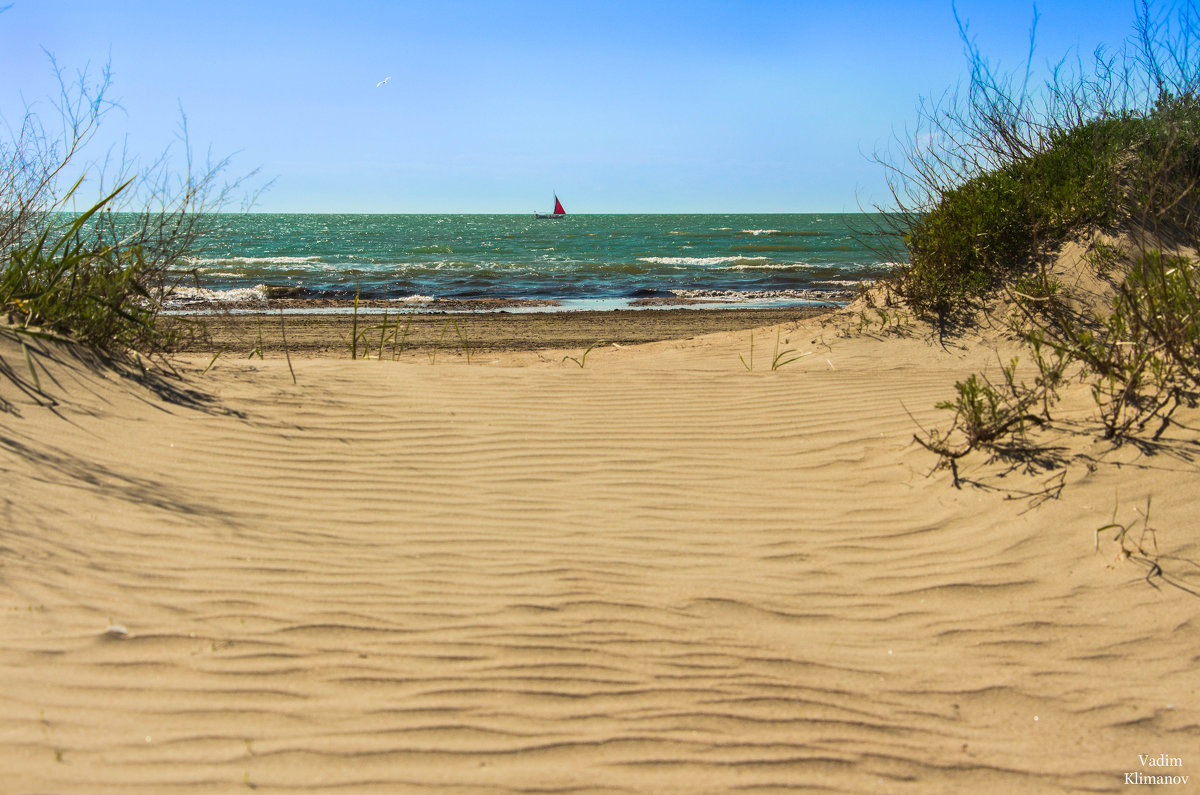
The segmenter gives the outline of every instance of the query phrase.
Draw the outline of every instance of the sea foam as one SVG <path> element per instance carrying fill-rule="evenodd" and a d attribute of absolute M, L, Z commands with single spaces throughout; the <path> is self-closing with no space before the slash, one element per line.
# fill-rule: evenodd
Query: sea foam
<path fill-rule="evenodd" d="M 772 301 L 833 301 L 846 300 L 855 296 L 855 290 L 823 290 L 801 289 L 769 290 L 715 290 L 693 289 L 671 289 L 671 294 L 684 299 L 736 303 Z"/>
<path fill-rule="evenodd" d="M 200 303 L 222 303 L 251 302 L 256 301 L 265 302 L 267 298 L 267 287 L 263 284 L 259 284 L 252 287 L 223 289 L 212 289 L 188 286 L 177 286 L 171 289 L 164 299 L 164 307 L 177 307 Z"/>
<path fill-rule="evenodd" d="M 199 257 L 185 258 L 185 262 L 190 266 L 201 267 L 210 267 L 218 265 L 282 265 L 319 263 L 324 260 L 318 256 L 267 256 L 257 257 L 228 256 L 207 258 Z"/>
<path fill-rule="evenodd" d="M 655 264 L 687 266 L 708 266 L 721 265 L 727 263 L 767 261 L 766 257 L 717 256 L 713 257 L 666 257 L 640 257 L 637 261 Z"/>

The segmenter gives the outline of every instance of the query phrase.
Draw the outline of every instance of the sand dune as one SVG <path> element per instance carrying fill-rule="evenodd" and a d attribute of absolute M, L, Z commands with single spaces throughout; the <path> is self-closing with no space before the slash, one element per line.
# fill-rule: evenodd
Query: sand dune
<path fill-rule="evenodd" d="M 1059 481 L 969 460 L 963 473 L 979 484 L 958 490 L 911 439 L 916 426 L 946 419 L 934 406 L 970 370 L 997 366 L 989 344 L 941 347 L 922 337 L 844 336 L 830 320 L 780 327 L 788 346 L 814 354 L 774 372 L 768 366 L 776 330 L 757 330 L 755 371 L 745 370 L 750 331 L 591 352 L 583 369 L 554 352 L 390 362 L 294 359 L 295 386 L 283 359 L 185 362 L 182 380 L 158 380 L 156 390 L 46 342 L 35 353 L 41 387 L 57 404 L 40 406 L 19 344 L 2 339 L 0 467 L 4 482 L 0 554 L 4 641 L 0 649 L 0 756 L 5 792 L 431 791 L 644 792 L 784 791 L 903 792 L 1123 791 L 1126 773 L 1189 775 L 1188 792 L 1200 775 L 1199 550 L 1195 533 L 1199 412 L 1189 410 L 1156 454 L 1065 437 L 1070 459 L 1058 498 L 1038 494 Z M 1147 562 L 1122 558 L 1107 535 L 1095 551 L 1095 530 L 1113 518 L 1132 523 L 1149 498 L 1162 576 L 1147 580 Z M 1138 753 L 1181 758 L 1182 767 L 1143 768 Z"/>

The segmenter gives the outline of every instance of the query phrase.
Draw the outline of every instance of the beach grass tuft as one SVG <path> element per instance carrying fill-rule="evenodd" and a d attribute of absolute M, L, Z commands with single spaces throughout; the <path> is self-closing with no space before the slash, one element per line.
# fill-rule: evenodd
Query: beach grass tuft
<path fill-rule="evenodd" d="M 600 345 L 604 344 L 603 341 L 596 341 L 589 346 L 586 350 L 584 350 L 581 356 L 577 358 L 566 354 L 561 361 L 565 362 L 569 360 L 574 362 L 582 369 L 585 367 L 588 354 L 595 348 Z"/>
<path fill-rule="evenodd" d="M 286 330 L 286 326 L 283 309 L 281 307 L 279 312 L 281 331 L 281 337 L 286 359 L 294 386 L 297 382 L 294 369 L 290 357 L 290 353 L 287 342 Z"/>
<path fill-rule="evenodd" d="M 167 150 L 142 168 L 120 156 L 85 165 L 80 162 L 108 113 L 119 107 L 111 98 L 111 71 L 105 68 L 98 79 L 86 67 L 70 80 L 50 56 L 59 91 L 51 105 L 59 117 L 48 123 L 39 117 L 35 104 L 28 106 L 21 124 L 3 126 L 6 138 L 0 142 L 0 309 L 18 334 L 77 342 L 113 358 L 155 360 L 169 367 L 162 355 L 205 334 L 204 325 L 175 318 L 162 323 L 163 302 L 182 281 L 197 278 L 187 261 L 201 249 L 203 237 L 220 223 L 215 213 L 252 174 L 218 185 L 230 160 L 208 161 L 203 169 L 191 149 L 185 116 L 181 121 L 179 139 L 185 153 L 185 171 L 174 174 Z M 85 184 L 102 186 L 94 203 L 81 213 L 74 208 L 93 200 L 80 195 Z"/>
<path fill-rule="evenodd" d="M 781 338 L 781 330 L 778 330 L 775 345 L 771 368 L 774 371 L 808 356 L 812 355 L 812 352 L 807 352 L 801 353 L 793 349 L 780 350 Z"/>
<path fill-rule="evenodd" d="M 468 366 L 471 363 L 473 354 L 472 346 L 469 339 L 459 325 L 456 319 L 449 320 L 453 325 L 455 332 L 464 351 Z"/>
<path fill-rule="evenodd" d="M 228 349 L 228 345 L 225 345 L 215 352 L 207 365 L 202 372 L 201 375 L 206 374 L 213 366 L 221 355 Z"/>
<path fill-rule="evenodd" d="M 446 333 L 449 325 L 449 319 L 443 322 L 438 339 L 431 351 L 426 354 L 428 358 L 431 366 L 435 366 L 437 355 L 445 338 Z"/>
<path fill-rule="evenodd" d="M 812 352 L 800 352 L 793 348 L 780 349 L 784 342 L 782 338 L 782 329 L 778 329 L 771 361 L 771 370 L 776 371 L 803 358 L 812 355 Z M 750 338 L 750 348 L 748 357 L 739 353 L 739 359 L 743 366 L 748 372 L 752 372 L 754 367 L 754 356 L 755 346 L 754 335 L 751 331 Z"/>
<path fill-rule="evenodd" d="M 360 358 L 358 354 L 360 340 L 367 330 L 360 333 L 358 327 L 358 313 L 360 301 L 360 287 L 356 284 L 356 289 L 352 312 L 351 329 L 350 339 L 347 343 L 352 361 Z"/>
<path fill-rule="evenodd" d="M 1118 496 L 1110 522 L 1096 529 L 1095 534 L 1095 548 L 1099 552 L 1101 535 L 1109 531 L 1116 531 L 1112 540 L 1120 545 L 1120 554 L 1127 558 L 1134 550 L 1144 555 L 1149 554 L 1145 548 L 1146 537 L 1149 535 L 1154 544 L 1155 556 L 1157 556 L 1157 545 L 1156 532 L 1149 525 L 1150 512 L 1152 497 L 1147 497 L 1145 511 L 1138 509 L 1137 512 L 1142 520 L 1142 530 L 1139 538 L 1132 549 L 1126 547 L 1130 532 L 1137 523 L 1136 519 L 1128 523 L 1123 524 L 1117 521 L 1117 515 L 1119 511 L 1120 501 Z"/>
<path fill-rule="evenodd" d="M 249 353 L 247 358 L 253 358 L 256 354 L 261 361 L 264 357 L 264 342 L 262 332 L 262 320 L 260 315 L 255 316 L 257 339 L 257 344 Z"/>
<path fill-rule="evenodd" d="M 177 323 L 168 328 L 156 323 L 160 306 L 148 285 L 155 268 L 138 245 L 124 246 L 118 241 L 99 241 L 85 234 L 85 226 L 127 187 L 126 182 L 62 228 L 47 224 L 37 236 L 5 253 L 0 265 L 0 304 L 15 322 L 14 329 L 19 334 L 73 340 L 110 353 L 137 350 L 153 353 L 170 348 L 187 327 Z"/>
<path fill-rule="evenodd" d="M 385 307 L 382 321 L 379 327 L 380 331 L 380 339 L 377 356 L 378 360 L 382 360 L 389 334 L 388 315 L 388 309 Z"/>
<path fill-rule="evenodd" d="M 1095 534 L 1095 549 L 1099 553 L 1101 535 L 1112 530 L 1114 534 L 1112 540 L 1118 544 L 1117 560 L 1135 560 L 1146 567 L 1145 581 L 1154 587 L 1159 588 L 1152 579 L 1157 577 L 1177 587 L 1182 587 L 1165 575 L 1161 564 L 1156 529 L 1149 525 L 1152 500 L 1152 496 L 1147 496 L 1145 509 L 1135 508 L 1136 518 L 1127 523 L 1122 523 L 1117 520 L 1120 503 L 1118 495 L 1110 522 L 1096 529 Z M 1138 522 L 1141 518 L 1141 530 L 1135 542 L 1131 534 Z M 1185 588 L 1188 593 L 1196 594 Z"/>
<path fill-rule="evenodd" d="M 741 354 L 739 354 L 739 359 L 747 371 L 753 371 L 754 361 L 754 335 L 752 331 L 750 334 L 750 343 L 749 356 L 748 360 Z"/>

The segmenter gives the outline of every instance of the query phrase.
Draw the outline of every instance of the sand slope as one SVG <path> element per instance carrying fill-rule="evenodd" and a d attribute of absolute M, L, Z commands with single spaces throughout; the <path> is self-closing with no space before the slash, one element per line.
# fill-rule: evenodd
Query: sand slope
<path fill-rule="evenodd" d="M 421 791 L 670 792 L 784 791 L 899 792 L 1123 791 L 1126 771 L 1149 773 L 1200 777 L 1200 551 L 1196 538 L 1198 413 L 1155 454 L 1066 440 L 1098 465 L 1071 464 L 1059 499 L 1030 498 L 1049 476 L 1023 476 L 973 460 L 963 471 L 985 485 L 956 490 L 910 436 L 967 371 L 996 364 L 987 346 L 943 349 L 923 339 L 841 338 L 833 327 L 809 320 L 786 343 L 815 355 L 771 373 L 772 331 L 757 331 L 755 370 L 747 373 L 748 331 L 634 348 L 594 350 L 582 369 L 554 354 L 414 363 L 295 360 L 296 386 L 283 360 L 227 360 L 154 392 L 49 345 L 38 356 L 42 386 L 59 405 L 37 407 L 20 346 L 0 341 L 8 413 L 0 414 L 0 605 L 0 756 L 5 792 Z M 1149 585 L 1146 564 L 1120 558 L 1107 535 L 1094 551 L 1094 531 L 1113 516 L 1130 523 L 1149 496 L 1163 577 Z M 1180 757 L 1182 768 L 1143 768 L 1138 753 Z"/>

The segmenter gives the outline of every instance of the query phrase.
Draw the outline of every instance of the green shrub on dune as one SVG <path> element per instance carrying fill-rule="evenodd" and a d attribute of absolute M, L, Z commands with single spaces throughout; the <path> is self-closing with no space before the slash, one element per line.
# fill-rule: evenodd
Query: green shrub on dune
<path fill-rule="evenodd" d="M 916 439 L 951 463 L 974 448 L 1004 457 L 1028 456 L 1027 427 L 1045 422 L 1067 367 L 1089 383 L 1104 437 L 1120 441 L 1158 420 L 1155 436 L 1162 433 L 1179 404 L 1195 404 L 1200 396 L 1200 152 L 1200 28 L 1194 3 L 1186 2 L 1171 16 L 1143 4 L 1136 19 L 1134 46 L 1107 60 L 1099 53 L 1091 74 L 1069 73 L 1060 67 L 1040 91 L 1029 91 L 1027 82 L 994 73 L 966 36 L 971 79 L 965 94 L 922 106 L 919 131 L 890 169 L 892 192 L 900 211 L 898 232 L 909 259 L 893 274 L 892 289 L 917 313 L 944 327 L 965 323 L 996 294 L 1008 291 L 1025 311 L 1022 334 L 1038 372 L 1030 386 L 1018 380 L 1014 362 L 995 385 L 974 375 L 957 385 L 957 398 L 943 405 L 956 411 L 951 429 Z M 1088 245 L 1087 264 L 1115 286 L 1112 301 L 1069 306 L 1046 268 L 1069 239 Z"/>
<path fill-rule="evenodd" d="M 907 261 L 894 275 L 894 288 L 918 314 L 946 323 L 961 320 L 980 299 L 1045 264 L 1065 241 L 1099 230 L 1126 231 L 1132 226 L 1156 235 L 1170 227 L 1173 243 L 1195 241 L 1200 225 L 1200 42 L 1194 5 L 1186 2 L 1175 17 L 1143 5 L 1136 19 L 1134 45 L 1109 58 L 1098 50 L 1091 72 L 1068 70 L 1061 61 L 1044 87 L 1031 88 L 1032 52 L 1022 79 L 994 71 L 959 24 L 967 49 L 970 80 L 966 89 L 920 106 L 916 129 L 896 156 L 880 160 L 887 168 Z"/>
<path fill-rule="evenodd" d="M 1181 201 L 1190 205 L 1196 201 L 1179 182 L 1197 177 L 1200 154 L 1200 103 L 1190 94 L 1181 100 L 1166 99 L 1142 117 L 1127 113 L 1117 118 L 1095 119 L 1068 130 L 1056 130 L 1047 135 L 1042 150 L 945 191 L 931 209 L 915 218 L 904 238 L 910 261 L 897 272 L 897 289 L 918 313 L 947 318 L 974 300 L 1036 268 L 1069 239 L 1094 230 L 1115 230 L 1123 223 L 1156 215 Z M 1174 196 L 1169 183 L 1185 192 Z"/>

